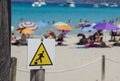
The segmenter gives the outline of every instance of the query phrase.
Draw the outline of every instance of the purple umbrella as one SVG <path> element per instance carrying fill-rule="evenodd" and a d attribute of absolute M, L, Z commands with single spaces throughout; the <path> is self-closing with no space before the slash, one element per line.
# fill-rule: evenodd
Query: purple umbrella
<path fill-rule="evenodd" d="M 111 23 L 107 22 L 102 22 L 104 23 L 99 23 L 94 26 L 93 28 L 95 28 L 97 30 L 118 30 L 119 28 L 115 25 Z M 105 43 L 106 41 L 106 34 L 105 36 Z"/>
<path fill-rule="evenodd" d="M 111 23 L 105 22 L 101 23 L 99 23 L 92 27 L 95 28 L 97 30 L 118 30 L 119 28 L 115 25 Z"/>

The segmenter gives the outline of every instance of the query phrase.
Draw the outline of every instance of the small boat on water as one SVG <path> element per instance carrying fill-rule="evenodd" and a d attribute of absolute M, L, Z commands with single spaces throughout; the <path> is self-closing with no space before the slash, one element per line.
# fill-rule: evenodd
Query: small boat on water
<path fill-rule="evenodd" d="M 108 7 L 109 5 L 105 0 L 101 3 L 99 4 L 102 6 Z"/>
<path fill-rule="evenodd" d="M 42 0 L 41 3 L 42 5 L 46 5 L 46 4 L 45 0 Z"/>
<path fill-rule="evenodd" d="M 33 7 L 38 6 L 39 7 L 43 5 L 46 5 L 45 1 L 41 0 L 39 0 L 32 3 L 32 5 Z"/>
<path fill-rule="evenodd" d="M 92 7 L 98 8 L 100 6 L 96 3 L 92 5 L 94 6 Z"/>
<path fill-rule="evenodd" d="M 75 2 L 72 0 L 67 0 L 65 3 L 61 4 L 60 5 L 60 6 L 64 6 L 75 7 Z"/>
<path fill-rule="evenodd" d="M 111 7 L 118 7 L 117 3 L 114 3 L 109 6 Z"/>
<path fill-rule="evenodd" d="M 102 2 L 101 5 L 102 6 L 108 7 L 110 5 L 106 2 Z"/>
<path fill-rule="evenodd" d="M 71 7 L 75 7 L 75 2 L 72 0 L 67 0 L 66 4 Z"/>

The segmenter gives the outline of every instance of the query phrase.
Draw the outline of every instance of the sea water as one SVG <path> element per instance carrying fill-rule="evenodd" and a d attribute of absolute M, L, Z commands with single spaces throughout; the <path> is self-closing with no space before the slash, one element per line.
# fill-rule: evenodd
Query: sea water
<path fill-rule="evenodd" d="M 81 18 L 83 22 L 84 21 L 86 20 L 91 22 L 89 23 L 95 23 L 102 22 L 104 20 L 108 21 L 112 19 L 116 20 L 115 19 L 116 17 L 120 17 L 120 7 L 114 8 L 109 7 L 95 8 L 91 6 L 81 6 L 79 5 L 73 8 L 65 6 L 55 5 L 56 4 L 47 5 L 40 7 L 32 7 L 31 3 L 12 3 L 12 15 L 11 13 L 12 17 L 11 15 L 12 21 L 12 26 L 14 26 L 14 32 L 17 34 L 15 31 L 18 27 L 17 26 L 21 20 L 22 17 L 25 21 L 39 22 L 37 21 L 44 21 L 48 23 L 49 23 L 49 25 L 45 27 L 40 27 L 36 30 L 34 34 L 38 35 L 45 34 L 46 31 L 50 29 L 51 30 L 55 31 L 55 33 L 59 33 L 58 31 L 54 29 L 53 25 L 53 21 L 58 22 L 63 22 L 67 23 L 69 19 L 70 20 L 73 22 L 69 25 L 73 28 L 73 31 L 72 31 L 67 34 L 75 34 L 79 33 L 79 30 L 74 26 L 79 23 L 79 22 Z"/>

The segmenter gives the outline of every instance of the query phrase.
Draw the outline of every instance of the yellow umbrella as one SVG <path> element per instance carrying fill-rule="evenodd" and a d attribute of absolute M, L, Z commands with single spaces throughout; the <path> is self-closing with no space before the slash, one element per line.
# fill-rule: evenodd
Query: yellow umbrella
<path fill-rule="evenodd" d="M 26 34 L 33 34 L 34 32 L 29 28 L 20 28 L 16 30 L 17 33 Z"/>
<path fill-rule="evenodd" d="M 54 27 L 58 30 L 64 30 L 67 31 L 65 30 L 69 31 L 74 30 L 68 25 L 59 25 Z"/>

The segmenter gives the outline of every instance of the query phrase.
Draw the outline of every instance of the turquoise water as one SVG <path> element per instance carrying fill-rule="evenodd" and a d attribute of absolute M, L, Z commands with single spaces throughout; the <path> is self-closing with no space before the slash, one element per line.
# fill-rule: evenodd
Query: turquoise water
<path fill-rule="evenodd" d="M 12 6 L 12 24 L 15 28 L 16 29 L 17 29 L 17 25 L 20 21 L 21 18 L 24 18 L 24 20 L 29 21 L 37 22 L 38 21 L 44 20 L 46 22 L 50 22 L 49 26 L 41 28 L 40 28 L 34 32 L 36 33 L 34 34 L 41 35 L 39 34 L 43 34 L 47 31 L 46 30 L 50 29 L 55 31 L 57 34 L 57 31 L 53 29 L 52 24 L 53 19 L 55 22 L 62 21 L 67 23 L 67 22 L 70 18 L 72 21 L 71 26 L 73 29 L 73 31 L 68 34 L 77 34 L 79 32 L 78 29 L 75 28 L 75 25 L 78 24 L 80 19 L 84 20 L 83 21 L 87 20 L 91 22 L 92 23 L 100 22 L 104 20 L 105 19 L 107 21 L 113 19 L 117 18 L 115 17 L 120 17 L 120 7 L 116 8 L 112 8 L 108 7 L 104 8 L 105 7 L 101 8 L 94 8 L 91 6 L 76 6 L 75 8 L 65 7 L 57 5 L 48 5 L 40 7 L 32 7 L 31 4 L 25 4 L 13 3 Z"/>

